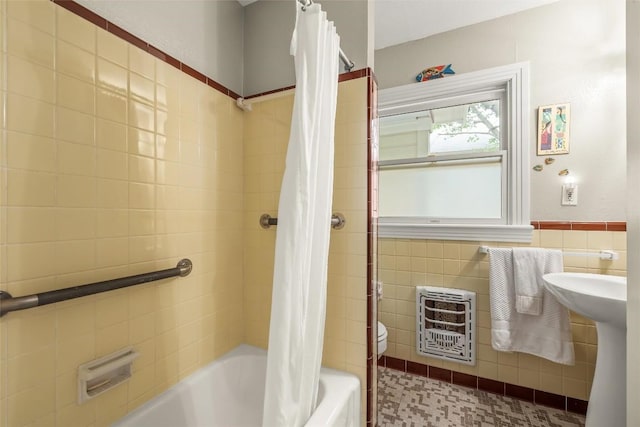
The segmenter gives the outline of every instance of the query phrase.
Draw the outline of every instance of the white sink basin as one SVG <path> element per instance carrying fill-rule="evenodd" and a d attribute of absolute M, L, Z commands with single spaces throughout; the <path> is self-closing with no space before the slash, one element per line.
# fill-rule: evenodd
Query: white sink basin
<path fill-rule="evenodd" d="M 543 276 L 547 290 L 553 294 L 561 304 L 573 311 L 596 322 L 610 323 L 618 327 L 626 328 L 626 277 L 581 273 L 551 273 Z"/>
<path fill-rule="evenodd" d="M 586 418 L 586 427 L 626 427 L 626 277 L 581 273 L 551 273 L 543 276 L 546 289 L 557 298 L 559 302 L 571 310 L 585 317 L 593 320 L 596 324 L 598 339 L 598 345 L 596 365 Z"/>

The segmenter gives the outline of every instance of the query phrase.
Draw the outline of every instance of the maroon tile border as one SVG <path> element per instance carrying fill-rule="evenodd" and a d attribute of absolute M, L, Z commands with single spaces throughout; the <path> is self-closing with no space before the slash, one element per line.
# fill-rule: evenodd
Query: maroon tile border
<path fill-rule="evenodd" d="M 95 13 L 75 2 L 70 0 L 53 0 L 53 2 L 75 14 L 87 20 L 101 28 L 106 30 L 108 21 Z"/>
<path fill-rule="evenodd" d="M 567 411 L 575 413 L 584 414 L 586 414 L 588 405 L 588 402 L 581 400 L 569 397 L 567 397 Z"/>
<path fill-rule="evenodd" d="M 377 365 L 382 367 L 386 367 L 386 356 L 382 355 L 382 356 L 378 358 Z"/>
<path fill-rule="evenodd" d="M 426 377 L 428 376 L 428 368 L 426 365 L 409 361 L 407 361 L 406 372 Z"/>
<path fill-rule="evenodd" d="M 478 377 L 478 389 L 496 394 L 504 395 L 504 384 L 503 382 L 485 378 Z"/>
<path fill-rule="evenodd" d="M 559 221 L 531 221 L 531 225 L 536 229 L 543 230 L 572 230 L 595 231 L 626 231 L 626 222 L 622 221 L 606 222 L 581 222 Z"/>
<path fill-rule="evenodd" d="M 452 379 L 452 371 L 450 370 L 432 366 L 428 366 L 428 377 L 433 379 L 437 379 L 443 381 L 451 383 Z"/>
<path fill-rule="evenodd" d="M 530 402 L 534 402 L 534 389 L 511 384 L 505 383 L 505 396 L 511 397 Z"/>
<path fill-rule="evenodd" d="M 204 83 L 225 95 L 235 99 L 241 96 L 186 64 L 171 56 L 143 40 L 72 0 L 50 0 L 57 5 L 96 25 L 97 26 L 130 43 L 148 53 Z"/>
<path fill-rule="evenodd" d="M 627 226 L 626 222 L 607 222 L 607 231 L 625 231 L 627 230 Z"/>
<path fill-rule="evenodd" d="M 207 84 L 208 79 L 205 75 L 194 69 L 183 63 L 182 63 L 180 68 L 183 72 L 201 82 Z"/>
<path fill-rule="evenodd" d="M 386 367 L 389 368 L 402 371 L 407 373 L 406 366 L 406 361 L 401 359 L 393 358 L 395 357 L 386 356 Z"/>
<path fill-rule="evenodd" d="M 340 74 L 339 75 L 338 81 L 341 82 L 347 81 L 360 78 L 365 77 L 372 75 L 372 74 L 369 68 L 362 68 L 364 69 L 360 69 Z"/>
<path fill-rule="evenodd" d="M 566 397 L 552 393 L 536 390 L 534 392 L 534 403 L 559 409 L 564 410 L 566 409 Z"/>
<path fill-rule="evenodd" d="M 379 366 L 419 375 L 426 370 L 429 378 L 431 378 L 458 385 L 510 397 L 583 415 L 587 413 L 588 402 L 570 397 L 542 391 L 467 374 L 418 363 L 383 355 L 378 362 Z"/>
<path fill-rule="evenodd" d="M 52 2 L 86 20 L 139 48 L 196 79 L 204 83 L 218 91 L 234 99 L 241 97 L 241 95 L 233 91 L 200 72 L 191 67 L 120 27 L 72 0 L 51 0 Z M 373 75 L 369 68 L 365 68 L 339 75 L 339 82 Z M 281 89 L 277 89 L 247 97 L 247 99 L 288 90 L 296 86 L 290 86 Z"/>
<path fill-rule="evenodd" d="M 471 388 L 476 389 L 478 388 L 478 376 L 452 371 L 452 383 L 457 385 Z"/>
<path fill-rule="evenodd" d="M 295 85 L 290 85 L 292 86 L 289 86 L 264 92 L 259 93 L 247 96 L 245 99 L 250 99 L 259 97 L 276 93 L 287 91 L 295 88 Z"/>
<path fill-rule="evenodd" d="M 171 65 L 176 68 L 180 69 L 180 61 L 165 53 L 151 45 L 149 45 L 148 52 L 157 58 Z"/>

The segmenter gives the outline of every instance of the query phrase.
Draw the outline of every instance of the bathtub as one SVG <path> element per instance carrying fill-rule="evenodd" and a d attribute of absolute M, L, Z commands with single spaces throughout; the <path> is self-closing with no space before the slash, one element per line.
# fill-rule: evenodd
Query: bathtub
<path fill-rule="evenodd" d="M 247 345 L 242 345 L 197 371 L 115 423 L 113 427 L 252 427 L 261 426 L 266 370 L 266 351 Z M 326 368 L 321 369 L 317 408 L 305 426 L 346 426 L 360 427 L 360 386 L 358 378 L 351 374 Z"/>

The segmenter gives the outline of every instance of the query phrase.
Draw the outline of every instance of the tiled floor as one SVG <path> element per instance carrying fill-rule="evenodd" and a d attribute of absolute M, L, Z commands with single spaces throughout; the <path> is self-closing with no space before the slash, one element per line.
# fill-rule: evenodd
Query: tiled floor
<path fill-rule="evenodd" d="M 393 426 L 457 427 L 476 426 L 480 427 L 491 426 L 514 427 L 566 427 L 584 426 L 584 416 L 537 405 L 531 403 L 459 386 L 387 368 L 378 367 L 378 423 L 380 427 Z"/>

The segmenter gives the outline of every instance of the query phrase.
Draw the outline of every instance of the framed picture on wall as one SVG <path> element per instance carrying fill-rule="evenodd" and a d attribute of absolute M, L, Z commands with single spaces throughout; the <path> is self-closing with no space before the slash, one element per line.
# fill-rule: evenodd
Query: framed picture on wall
<path fill-rule="evenodd" d="M 537 155 L 541 156 L 563 154 L 569 154 L 570 130 L 570 103 L 542 106 L 538 108 L 537 147 Z"/>

